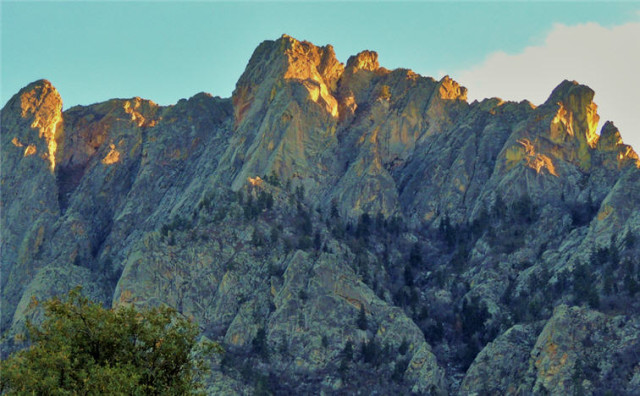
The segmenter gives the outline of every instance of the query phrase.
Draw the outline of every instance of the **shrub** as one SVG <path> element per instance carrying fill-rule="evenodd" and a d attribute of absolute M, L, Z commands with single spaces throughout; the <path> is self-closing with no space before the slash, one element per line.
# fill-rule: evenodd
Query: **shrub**
<path fill-rule="evenodd" d="M 194 356 L 205 356 L 212 351 L 221 352 L 220 346 L 212 342 L 197 343 L 199 331 L 197 326 L 179 316 L 175 310 L 165 307 L 137 311 L 132 307 L 122 307 L 115 309 L 106 309 L 82 296 L 79 288 L 74 288 L 65 299 L 54 298 L 44 303 L 45 320 L 40 327 L 27 323 L 31 346 L 10 356 L 1 366 L 0 392 L 27 394 L 151 394 L 194 394 L 200 387 L 199 378 L 207 368 L 203 360 Z"/>

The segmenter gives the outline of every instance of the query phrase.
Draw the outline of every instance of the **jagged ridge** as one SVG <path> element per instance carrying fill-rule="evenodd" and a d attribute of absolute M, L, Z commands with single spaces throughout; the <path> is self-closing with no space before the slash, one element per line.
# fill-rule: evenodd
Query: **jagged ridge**
<path fill-rule="evenodd" d="M 80 283 L 92 298 L 111 304 L 169 304 L 200 323 L 206 335 L 226 342 L 232 367 L 238 368 L 261 327 L 273 349 L 286 339 L 276 362 L 261 365 L 282 380 L 282 392 L 349 391 L 352 386 L 373 390 L 376 377 L 391 391 L 447 393 L 460 388 L 470 392 L 493 386 L 498 393 L 509 392 L 508 384 L 481 374 L 482 360 L 502 345 L 512 345 L 512 334 L 525 334 L 518 351 L 496 364 L 496 370 L 514 365 L 521 368 L 509 378 L 523 392 L 567 392 L 566 379 L 584 353 L 569 354 L 561 364 L 555 361 L 557 348 L 576 349 L 574 342 L 560 338 L 553 348 L 544 344 L 542 327 L 525 321 L 549 319 L 546 329 L 568 315 L 560 303 L 579 304 L 580 298 L 574 286 L 553 295 L 543 294 L 570 278 L 576 281 L 581 263 L 593 262 L 590 251 L 618 251 L 618 261 L 638 257 L 638 248 L 628 241 L 640 232 L 640 175 L 638 157 L 610 121 L 596 135 L 597 115 L 591 88 L 564 80 L 541 107 L 492 99 L 468 104 L 465 89 L 448 77 L 436 81 L 404 69 L 390 71 L 379 66 L 376 52 L 362 51 L 341 65 L 330 46 L 321 47 L 286 36 L 262 43 L 253 54 L 230 100 L 200 94 L 166 108 L 139 98 L 116 100 L 62 111 L 62 100 L 49 82 L 42 80 L 25 87 L 2 109 L 2 332 L 10 337 L 19 332 L 27 317 L 39 318 L 29 307 L 31 295 L 46 299 Z M 339 372 L 345 341 L 387 344 L 391 349 L 389 361 L 364 360 L 346 363 L 351 375 Z M 594 264 L 593 288 L 632 287 L 638 276 L 633 266 L 627 274 L 611 264 Z M 245 391 L 252 381 L 216 366 L 214 385 L 219 392 Z M 633 318 L 616 336 L 628 345 L 638 342 L 631 329 L 637 324 L 637 304 L 631 301 L 623 311 Z M 468 333 L 469 304 L 482 313 L 482 303 L 488 310 L 477 333 Z M 527 364 L 532 348 L 564 369 Z M 514 301 L 549 301 L 533 313 L 522 313 Z M 593 391 L 611 384 L 603 377 L 583 373 Z M 351 323 L 362 306 L 372 326 L 364 330 Z M 502 334 L 477 357 L 463 357 Z M 634 379 L 615 388 L 633 394 Z M 617 321 L 616 310 L 606 309 L 604 321 Z M 600 354 L 594 358 L 602 366 L 612 358 Z M 568 327 L 581 325 L 572 315 Z M 289 370 L 293 361 L 302 372 Z"/>

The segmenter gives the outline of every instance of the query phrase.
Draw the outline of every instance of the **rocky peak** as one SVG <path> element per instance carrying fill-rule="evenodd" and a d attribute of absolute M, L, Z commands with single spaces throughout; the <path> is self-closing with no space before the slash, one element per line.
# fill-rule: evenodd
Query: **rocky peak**
<path fill-rule="evenodd" d="M 438 86 L 438 93 L 440 98 L 446 100 L 458 100 L 467 101 L 467 88 L 461 86 L 447 75 L 439 81 Z"/>
<path fill-rule="evenodd" d="M 565 80 L 554 89 L 549 98 L 544 105 L 549 106 L 556 106 L 556 113 L 551 123 L 551 139 L 555 142 L 559 143 L 563 141 L 568 137 L 575 137 L 583 144 L 594 147 L 598 139 L 596 130 L 599 119 L 597 112 L 597 106 L 593 101 L 595 93 L 592 89 L 575 81 Z"/>
<path fill-rule="evenodd" d="M 152 101 L 143 99 L 139 97 L 136 97 L 129 100 L 125 100 L 123 103 L 123 108 L 125 112 L 138 127 L 154 127 L 158 121 L 155 116 L 158 108 L 157 104 Z"/>
<path fill-rule="evenodd" d="M 336 90 L 338 81 L 344 70 L 344 66 L 337 60 L 333 46 L 329 45 L 320 48 L 321 59 L 317 67 L 318 72 L 320 73 L 328 84 L 332 92 Z"/>
<path fill-rule="evenodd" d="M 607 121 L 602 128 L 597 143 L 596 148 L 602 155 L 604 165 L 614 166 L 619 168 L 630 161 L 635 164 L 636 167 L 640 167 L 640 161 L 638 161 L 638 156 L 631 146 L 624 144 L 618 128 L 611 121 Z"/>
<path fill-rule="evenodd" d="M 603 126 L 601 130 L 600 137 L 598 140 L 597 146 L 598 150 L 602 150 L 609 151 L 616 149 L 617 145 L 623 144 L 622 138 L 618 129 L 612 121 L 607 121 Z"/>
<path fill-rule="evenodd" d="M 370 87 L 374 84 L 373 81 L 378 75 L 387 73 L 386 69 L 380 68 L 378 61 L 378 54 L 373 51 L 365 50 L 349 58 L 345 70 L 340 79 L 338 95 L 340 106 L 341 120 L 351 117 L 360 103 L 366 102 Z"/>
<path fill-rule="evenodd" d="M 4 308 L 8 306 L 16 307 L 24 288 L 31 280 L 30 276 L 36 273 L 38 255 L 52 232 L 54 223 L 59 213 L 56 179 L 59 150 L 63 138 L 62 111 L 62 101 L 58 92 L 48 80 L 38 80 L 26 86 L 10 99 L 1 111 L 0 158 L 1 162 L 0 187 L 0 227 L 2 234 L 0 241 L 0 249 L 2 256 L 0 263 L 2 299 L 3 310 L 0 314 L 0 327 L 5 326 L 11 319 L 12 313 Z M 13 268 L 21 268 L 17 272 L 13 272 Z"/>
<path fill-rule="evenodd" d="M 59 163 L 64 174 L 71 168 L 84 168 L 93 156 L 98 153 L 104 144 L 112 144 L 130 129 L 154 127 L 160 119 L 160 107 L 152 101 L 137 97 L 127 99 L 113 99 L 89 106 L 76 106 L 64 112 L 65 122 L 68 127 L 68 132 L 59 157 Z"/>
<path fill-rule="evenodd" d="M 318 47 L 311 43 L 306 41 L 299 41 L 287 35 L 283 35 L 276 43 L 277 50 L 282 52 L 286 57 L 286 64 L 285 79 L 303 79 L 321 80 L 329 86 L 335 89 L 335 85 L 345 67 L 336 59 L 334 48 L 330 45 Z"/>
<path fill-rule="evenodd" d="M 378 60 L 378 54 L 373 51 L 366 50 L 361 52 L 356 55 L 350 57 L 347 62 L 347 68 L 358 70 L 375 71 L 380 68 Z"/>
<path fill-rule="evenodd" d="M 117 99 L 62 111 L 59 96 L 47 81 L 39 81 L 20 91 L 2 112 L 0 154 L 0 274 L 0 349 L 4 355 L 24 324 L 42 317 L 30 304 L 32 296 L 42 300 L 80 284 L 89 297 L 103 304 L 166 305 L 199 323 L 205 336 L 225 344 L 224 366 L 216 357 L 208 394 L 256 393 L 265 377 L 273 394 L 432 394 L 640 394 L 640 302 L 639 296 L 640 171 L 635 153 L 620 141 L 620 133 L 608 122 L 596 140 L 593 91 L 572 81 L 563 82 L 542 107 L 493 99 L 467 104 L 465 89 L 447 76 L 438 81 L 401 69 L 389 71 L 379 66 L 376 54 L 367 50 L 351 58 L 343 69 L 330 46 L 320 47 L 285 36 L 262 44 L 254 53 L 230 101 L 201 94 L 164 108 L 139 98 Z M 64 138 L 56 147 L 54 174 L 50 168 L 47 137 L 62 137 L 60 119 L 64 118 Z M 342 106 L 335 117 L 335 100 Z"/>
<path fill-rule="evenodd" d="M 48 81 L 43 79 L 29 84 L 12 97 L 3 110 L 2 119 L 2 125 L 9 126 L 22 123 L 20 119 L 25 120 L 31 128 L 14 128 L 13 131 L 22 131 L 15 136 L 9 138 L 17 148 L 25 147 L 24 157 L 36 154 L 48 161 L 51 172 L 55 170 L 58 146 L 63 135 L 62 120 L 62 100 L 56 88 Z M 30 131 L 37 130 L 39 134 L 36 136 Z"/>
<path fill-rule="evenodd" d="M 337 87 L 337 83 L 345 67 L 337 60 L 332 46 L 318 47 L 307 41 L 300 41 L 288 35 L 283 35 L 277 40 L 264 42 L 258 46 L 251 58 L 233 93 L 233 101 L 235 112 L 236 124 L 240 123 L 257 98 L 264 104 L 271 103 L 285 83 L 292 82 L 302 84 L 307 91 L 310 99 L 323 107 L 333 116 L 337 116 L 338 110 L 337 102 L 333 96 Z"/>
<path fill-rule="evenodd" d="M 15 110 L 19 109 L 22 117 L 26 118 L 30 115 L 37 113 L 42 116 L 48 110 L 51 112 L 62 108 L 62 100 L 56 88 L 47 79 L 42 79 L 33 82 L 21 89 L 7 104 L 8 110 Z"/>

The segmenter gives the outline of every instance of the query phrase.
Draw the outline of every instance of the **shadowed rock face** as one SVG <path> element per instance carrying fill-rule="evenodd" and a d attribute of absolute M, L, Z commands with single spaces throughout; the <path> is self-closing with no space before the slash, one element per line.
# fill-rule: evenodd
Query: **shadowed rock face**
<path fill-rule="evenodd" d="M 611 121 L 598 134 L 594 91 L 576 82 L 563 81 L 541 107 L 494 98 L 468 104 L 465 89 L 447 76 L 438 81 L 404 69 L 388 70 L 380 66 L 375 51 L 363 51 L 340 64 L 331 46 L 320 47 L 286 36 L 258 45 L 229 100 L 201 93 L 167 108 L 139 98 L 119 99 L 62 111 L 62 100 L 52 84 L 42 79 L 25 87 L 10 100 L 1 113 L 2 316 L 3 352 L 23 347 L 13 340 L 28 319 L 41 321 L 41 312 L 29 304 L 32 296 L 41 299 L 60 294 L 79 284 L 91 298 L 113 306 L 168 304 L 199 323 L 204 335 L 224 343 L 227 356 L 214 358 L 210 393 L 243 394 L 265 388 L 277 393 L 352 393 L 356 392 L 462 394 L 601 393 L 610 388 L 621 394 L 638 393 L 638 278 L 640 250 L 640 161 Z"/>

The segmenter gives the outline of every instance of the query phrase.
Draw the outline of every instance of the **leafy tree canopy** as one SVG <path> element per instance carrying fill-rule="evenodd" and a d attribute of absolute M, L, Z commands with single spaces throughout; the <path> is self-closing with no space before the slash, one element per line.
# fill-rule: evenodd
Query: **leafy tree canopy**
<path fill-rule="evenodd" d="M 1 364 L 0 393 L 61 395 L 74 394 L 113 394 L 142 395 L 195 394 L 201 389 L 201 379 L 207 368 L 203 357 L 210 353 L 222 351 L 220 346 L 212 342 L 198 342 L 198 326 L 183 318 L 174 309 L 162 307 L 139 311 L 131 307 L 120 307 L 116 309 L 106 309 L 82 296 L 79 288 L 75 288 L 64 299 L 56 298 L 44 302 L 45 319 L 41 326 L 27 325 L 30 347 L 15 353 Z"/>

